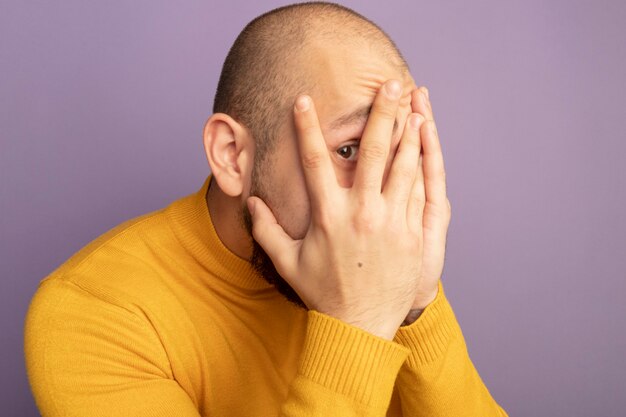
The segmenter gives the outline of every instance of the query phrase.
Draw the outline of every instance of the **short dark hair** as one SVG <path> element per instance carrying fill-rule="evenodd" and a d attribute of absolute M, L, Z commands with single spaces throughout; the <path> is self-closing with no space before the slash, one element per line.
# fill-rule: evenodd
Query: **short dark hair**
<path fill-rule="evenodd" d="M 307 2 L 284 6 L 262 14 L 247 24 L 238 36 L 225 59 L 214 100 L 213 113 L 226 113 L 247 128 L 255 140 L 257 161 L 264 159 L 275 143 L 278 132 L 284 121 L 282 117 L 291 107 L 296 95 L 311 88 L 299 59 L 313 33 L 316 37 L 337 35 L 339 27 L 333 23 L 341 22 L 350 28 L 350 33 L 377 40 L 385 46 L 384 50 L 400 60 L 402 68 L 409 68 L 393 41 L 381 28 L 360 14 L 344 6 L 327 2 Z M 327 27 L 324 31 L 312 30 L 321 26 Z"/>

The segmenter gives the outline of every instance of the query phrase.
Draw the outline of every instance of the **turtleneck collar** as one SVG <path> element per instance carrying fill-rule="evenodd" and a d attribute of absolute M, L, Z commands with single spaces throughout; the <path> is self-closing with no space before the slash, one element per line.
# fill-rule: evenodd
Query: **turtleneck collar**
<path fill-rule="evenodd" d="M 217 277 L 241 288 L 251 290 L 273 289 L 273 287 L 259 275 L 248 261 L 239 257 L 227 248 L 219 238 L 212 221 L 207 205 L 206 196 L 212 175 L 208 175 L 200 189 L 196 192 L 173 202 L 166 209 L 167 216 L 174 232 L 182 244 L 195 260 L 206 270 Z"/>

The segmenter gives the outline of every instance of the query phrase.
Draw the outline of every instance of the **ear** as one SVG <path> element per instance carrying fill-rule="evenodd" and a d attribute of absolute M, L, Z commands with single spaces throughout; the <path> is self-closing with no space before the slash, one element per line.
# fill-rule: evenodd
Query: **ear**
<path fill-rule="evenodd" d="M 214 178 L 221 190 L 228 196 L 237 197 L 241 195 L 251 177 L 251 173 L 253 165 L 254 141 L 246 128 L 229 116 L 223 113 L 215 113 L 206 122 L 203 133 L 203 140 L 206 156 Z"/>

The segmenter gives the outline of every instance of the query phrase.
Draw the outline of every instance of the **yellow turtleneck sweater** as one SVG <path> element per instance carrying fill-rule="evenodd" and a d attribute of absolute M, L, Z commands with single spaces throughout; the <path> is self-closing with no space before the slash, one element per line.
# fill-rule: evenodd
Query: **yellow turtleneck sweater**
<path fill-rule="evenodd" d="M 30 305 L 25 324 L 25 355 L 28 374 L 35 399 L 43 416 L 176 416 L 181 417 L 214 416 L 456 416 L 506 416 L 487 391 L 470 360 L 460 328 L 441 286 L 437 298 L 413 324 L 400 328 L 393 342 L 385 340 L 319 312 L 304 311 L 287 302 L 276 290 L 255 273 L 250 264 L 230 252 L 219 239 L 211 221 L 205 199 L 210 175 L 199 191 L 173 202 L 168 207 L 124 222 L 87 245 L 42 281 Z"/>

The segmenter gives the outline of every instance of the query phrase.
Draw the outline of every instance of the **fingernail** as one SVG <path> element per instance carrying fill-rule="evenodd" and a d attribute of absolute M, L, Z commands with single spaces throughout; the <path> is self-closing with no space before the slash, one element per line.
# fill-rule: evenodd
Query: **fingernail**
<path fill-rule="evenodd" d="M 248 209 L 250 212 L 252 216 L 254 216 L 255 206 L 255 200 L 250 198 L 247 201 Z"/>
<path fill-rule="evenodd" d="M 413 114 L 410 119 L 411 127 L 415 129 L 415 130 L 419 130 L 420 125 L 422 124 L 423 118 L 420 114 Z"/>
<path fill-rule="evenodd" d="M 301 112 L 306 111 L 309 109 L 310 105 L 310 99 L 308 96 L 304 95 L 297 98 L 295 105 L 297 110 Z"/>
<path fill-rule="evenodd" d="M 401 94 L 402 88 L 399 81 L 395 80 L 391 80 L 385 84 L 385 91 L 389 98 L 394 99 L 394 100 L 399 98 Z"/>
<path fill-rule="evenodd" d="M 423 90 L 425 94 L 427 99 L 429 99 L 429 92 L 428 90 L 424 85 Z"/>

